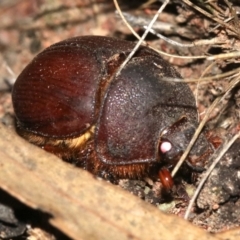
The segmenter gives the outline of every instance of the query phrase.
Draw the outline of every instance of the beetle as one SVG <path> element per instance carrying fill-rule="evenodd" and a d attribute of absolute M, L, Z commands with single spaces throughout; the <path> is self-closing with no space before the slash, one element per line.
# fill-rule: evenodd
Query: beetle
<path fill-rule="evenodd" d="M 13 105 L 17 121 L 17 132 L 29 141 L 58 156 L 67 161 L 73 160 L 86 169 L 95 174 L 105 172 L 117 178 L 139 178 L 149 175 L 152 170 L 157 171 L 166 163 L 173 164 L 188 144 L 197 124 L 197 110 L 194 97 L 188 85 L 183 82 L 162 81 L 163 77 L 180 78 L 180 74 L 155 51 L 142 45 L 118 76 L 116 73 L 120 65 L 124 61 L 135 45 L 133 42 L 100 36 L 81 36 L 62 41 L 49 47 L 35 57 L 26 67 L 18 77 L 13 87 L 12 96 Z M 202 133 L 190 154 L 199 155 L 209 150 L 209 144 Z"/>

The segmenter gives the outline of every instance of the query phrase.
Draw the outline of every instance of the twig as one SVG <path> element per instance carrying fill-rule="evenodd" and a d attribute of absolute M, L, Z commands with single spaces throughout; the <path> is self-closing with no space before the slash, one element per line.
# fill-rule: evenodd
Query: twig
<path fill-rule="evenodd" d="M 229 92 L 233 90 L 234 87 L 238 84 L 239 84 L 240 80 L 239 75 L 237 78 L 230 83 L 228 88 L 223 96 L 221 97 L 216 98 L 207 111 L 206 114 L 203 119 L 200 123 L 193 136 L 190 142 L 185 151 L 176 165 L 173 170 L 171 175 L 174 176 L 185 160 L 191 149 L 196 141 L 198 136 L 203 128 L 205 124 L 208 120 L 213 110 L 219 102 L 220 103 L 227 95 L 228 97 Z"/>
<path fill-rule="evenodd" d="M 218 151 L 214 154 L 214 156 L 217 155 L 216 159 L 215 159 L 211 165 L 205 173 L 198 186 L 192 198 L 189 203 L 188 207 L 185 213 L 184 219 L 188 219 L 188 217 L 195 201 L 199 193 L 205 182 L 209 176 L 212 171 L 218 163 L 223 156 L 231 146 L 236 140 L 236 139 L 240 137 L 240 132 L 238 132 L 230 141 L 224 144 L 223 148 Z"/>
<path fill-rule="evenodd" d="M 211 14 L 202 9 L 194 4 L 188 0 L 183 0 L 183 2 L 184 2 L 188 5 L 192 7 L 204 15 L 225 27 L 230 30 L 234 33 L 238 35 L 238 31 L 235 31 L 237 30 L 233 28 L 228 24 Z"/>
<path fill-rule="evenodd" d="M 197 79 L 187 78 L 186 79 L 176 78 L 164 77 L 160 79 L 164 81 L 180 82 L 197 83 L 195 82 L 208 83 L 209 81 L 218 80 L 227 77 L 232 76 L 234 74 L 238 74 L 240 72 L 240 68 L 237 68 L 237 69 L 230 71 L 229 71 L 225 73 L 219 74 L 215 76 L 213 76 L 202 78 Z"/>
<path fill-rule="evenodd" d="M 218 38 L 208 39 L 199 40 L 192 43 L 187 44 L 183 44 L 175 41 L 166 37 L 152 29 L 150 29 L 149 32 L 150 32 L 158 37 L 171 44 L 180 47 L 195 47 L 201 45 L 207 45 L 218 44 L 222 44 L 225 42 L 219 40 Z M 146 26 L 143 27 L 146 29 Z"/>
<path fill-rule="evenodd" d="M 141 38 L 131 26 L 128 22 L 126 18 L 127 17 L 129 16 L 122 12 L 117 1 L 118 0 L 113 0 L 118 13 L 125 24 L 132 33 L 137 39 L 141 39 Z M 205 56 L 181 56 L 167 53 L 160 50 L 154 48 L 150 46 L 147 46 L 150 48 L 154 50 L 160 54 L 173 58 L 188 59 L 204 59 L 207 57 Z M 200 40 L 203 41 L 207 41 L 209 42 L 205 44 L 213 44 L 212 41 L 213 40 Z M 143 41 L 142 43 L 143 45 L 147 45 L 147 43 Z M 149 31 L 151 30 L 150 28 Z M 216 43 L 215 41 L 214 43 Z"/>
<path fill-rule="evenodd" d="M 125 24 L 132 33 L 137 39 L 140 39 L 141 38 L 131 26 L 126 19 L 123 13 L 120 8 L 119 4 L 118 4 L 117 0 L 113 0 L 118 13 Z"/>
<path fill-rule="evenodd" d="M 126 12 L 122 12 L 122 13 L 126 20 L 134 26 L 140 27 L 143 28 L 143 26 L 147 26 L 151 20 L 150 18 L 147 18 L 143 16 L 137 16 L 130 14 Z M 176 33 L 176 31 L 179 27 L 180 26 L 176 26 L 170 23 L 165 22 L 161 21 L 156 21 L 152 27 L 152 29 L 160 31 L 165 31 L 172 32 Z"/>
<path fill-rule="evenodd" d="M 152 20 L 149 24 L 147 29 L 145 31 L 141 38 L 131 52 L 125 60 L 121 65 L 118 70 L 116 74 L 116 76 L 120 74 L 121 71 L 127 63 L 132 57 L 135 53 L 146 37 L 149 32 L 149 31 L 152 27 L 154 23 L 157 19 L 159 15 L 163 10 L 169 2 L 169 0 L 165 0 L 164 2 L 155 15 Z"/>
<path fill-rule="evenodd" d="M 210 56 L 205 59 L 209 60 L 213 60 L 227 58 L 232 58 L 239 57 L 240 55 L 240 51 L 235 51 L 235 52 L 220 54 L 214 56 Z"/>
<path fill-rule="evenodd" d="M 195 98 L 196 106 L 198 106 L 198 94 L 199 88 L 201 84 L 200 80 L 199 82 L 198 80 L 196 88 L 195 93 L 194 92 Z M 212 62 L 203 72 L 204 73 L 202 73 L 200 78 L 204 78 L 203 77 L 213 66 L 214 64 L 215 66 L 216 62 Z M 199 115 L 201 114 L 198 114 L 198 121 L 200 121 L 200 117 Z"/>
<path fill-rule="evenodd" d="M 212 104 L 208 109 L 206 114 L 203 119 L 200 123 L 193 136 L 190 142 L 185 151 L 171 173 L 172 177 L 176 174 L 178 170 L 181 166 L 185 160 L 190 151 L 197 139 L 205 124 L 208 120 L 209 117 L 212 112 L 212 111 L 215 107 L 220 101 L 221 98 L 219 97 L 215 99 L 215 100 Z"/>

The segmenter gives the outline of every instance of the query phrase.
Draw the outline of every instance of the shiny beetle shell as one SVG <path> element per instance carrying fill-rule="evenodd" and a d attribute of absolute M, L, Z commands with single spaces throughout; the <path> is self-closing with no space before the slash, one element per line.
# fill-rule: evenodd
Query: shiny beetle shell
<path fill-rule="evenodd" d="M 184 116 L 193 127 L 197 122 L 197 113 L 194 96 L 186 83 L 177 83 L 160 80 L 164 77 L 181 77 L 174 68 L 153 50 L 142 46 L 124 68 L 118 76 L 114 74 L 135 45 L 131 42 L 106 37 L 94 36 L 84 36 L 70 39 L 54 44 L 35 57 L 19 76 L 14 86 L 12 94 L 13 104 L 17 120 L 17 126 L 19 133 L 30 141 L 65 159 L 77 158 L 85 168 L 93 172 L 105 171 L 120 177 L 134 177 L 146 174 L 153 165 L 161 163 L 161 154 L 159 150 L 160 139 L 164 129 L 174 124 L 179 119 Z M 92 149 L 87 152 L 86 148 Z"/>

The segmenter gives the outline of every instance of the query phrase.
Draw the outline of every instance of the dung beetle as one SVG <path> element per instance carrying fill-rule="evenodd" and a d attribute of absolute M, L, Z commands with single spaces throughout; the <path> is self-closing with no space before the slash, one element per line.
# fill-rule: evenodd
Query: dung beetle
<path fill-rule="evenodd" d="M 163 164 L 173 164 L 188 144 L 193 134 L 197 124 L 197 111 L 194 97 L 188 85 L 183 82 L 176 83 L 168 81 L 162 81 L 163 77 L 180 78 L 179 73 L 155 51 L 145 46 L 141 46 L 119 75 L 115 75 L 118 69 L 136 44 L 132 42 L 101 36 L 81 36 L 62 41 L 49 47 L 39 54 L 29 63 L 16 80 L 12 93 L 12 99 L 17 121 L 17 132 L 29 141 L 58 156 L 65 160 L 78 162 L 81 166 L 95 174 L 104 172 L 118 178 L 140 178 L 148 175 L 154 169 L 159 170 Z M 202 134 L 190 154 L 198 156 L 209 149 L 209 143 Z"/>

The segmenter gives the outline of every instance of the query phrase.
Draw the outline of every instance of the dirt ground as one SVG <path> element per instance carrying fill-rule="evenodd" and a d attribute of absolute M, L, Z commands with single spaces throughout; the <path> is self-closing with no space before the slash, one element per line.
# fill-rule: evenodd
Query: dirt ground
<path fill-rule="evenodd" d="M 240 22 L 239 17 L 240 5 L 239 1 L 218 0 L 206 2 L 198 0 L 194 1 L 178 1 L 172 0 L 158 18 L 153 28 L 157 32 L 172 40 L 182 44 L 171 44 L 151 33 L 145 39 L 149 45 L 170 55 L 162 55 L 166 60 L 171 63 L 186 80 L 202 79 L 202 82 L 189 83 L 195 96 L 199 114 L 199 119 L 202 120 L 211 104 L 218 98 L 222 97 L 219 103 L 212 111 L 204 131 L 217 151 L 237 133 L 239 128 L 240 108 L 239 73 Z M 55 0 L 51 1 L 41 0 L 28 1 L 24 0 L 2 0 L 0 4 L 0 47 L 1 51 L 0 60 L 0 118 L 3 125 L 14 126 L 14 113 L 11 101 L 11 91 L 15 80 L 22 70 L 37 53 L 54 43 L 74 36 L 91 35 L 97 35 L 108 36 L 131 41 L 136 41 L 136 39 L 117 14 L 112 0 Z M 239 138 L 227 151 L 215 168 L 200 193 L 189 217 L 190 221 L 210 232 L 218 232 L 240 226 L 240 147 Z M 188 169 L 186 174 L 184 170 L 177 175 L 176 185 L 170 194 L 163 193 L 161 181 L 148 178 L 137 180 L 121 179 L 114 182 L 145 201 L 150 203 L 165 212 L 183 217 L 190 200 L 203 174 Z M 40 213 L 32 213 L 30 208 L 26 210 L 32 217 L 27 219 L 21 216 L 22 210 L 15 217 L 13 210 L 25 208 L 3 191 L 0 194 L 0 233 L 0 238 L 37 239 L 70 239 L 56 229 L 45 223 L 48 216 L 42 217 Z M 130 1 L 120 0 L 119 4 L 127 19 L 136 32 L 141 35 L 144 31 L 144 26 L 148 24 L 151 20 L 163 1 Z M 206 169 L 209 167 L 219 152 L 213 157 L 209 156 L 201 165 Z M 1 209 L 8 214 L 1 217 Z M 10 229 L 14 225 L 15 230 Z"/>

